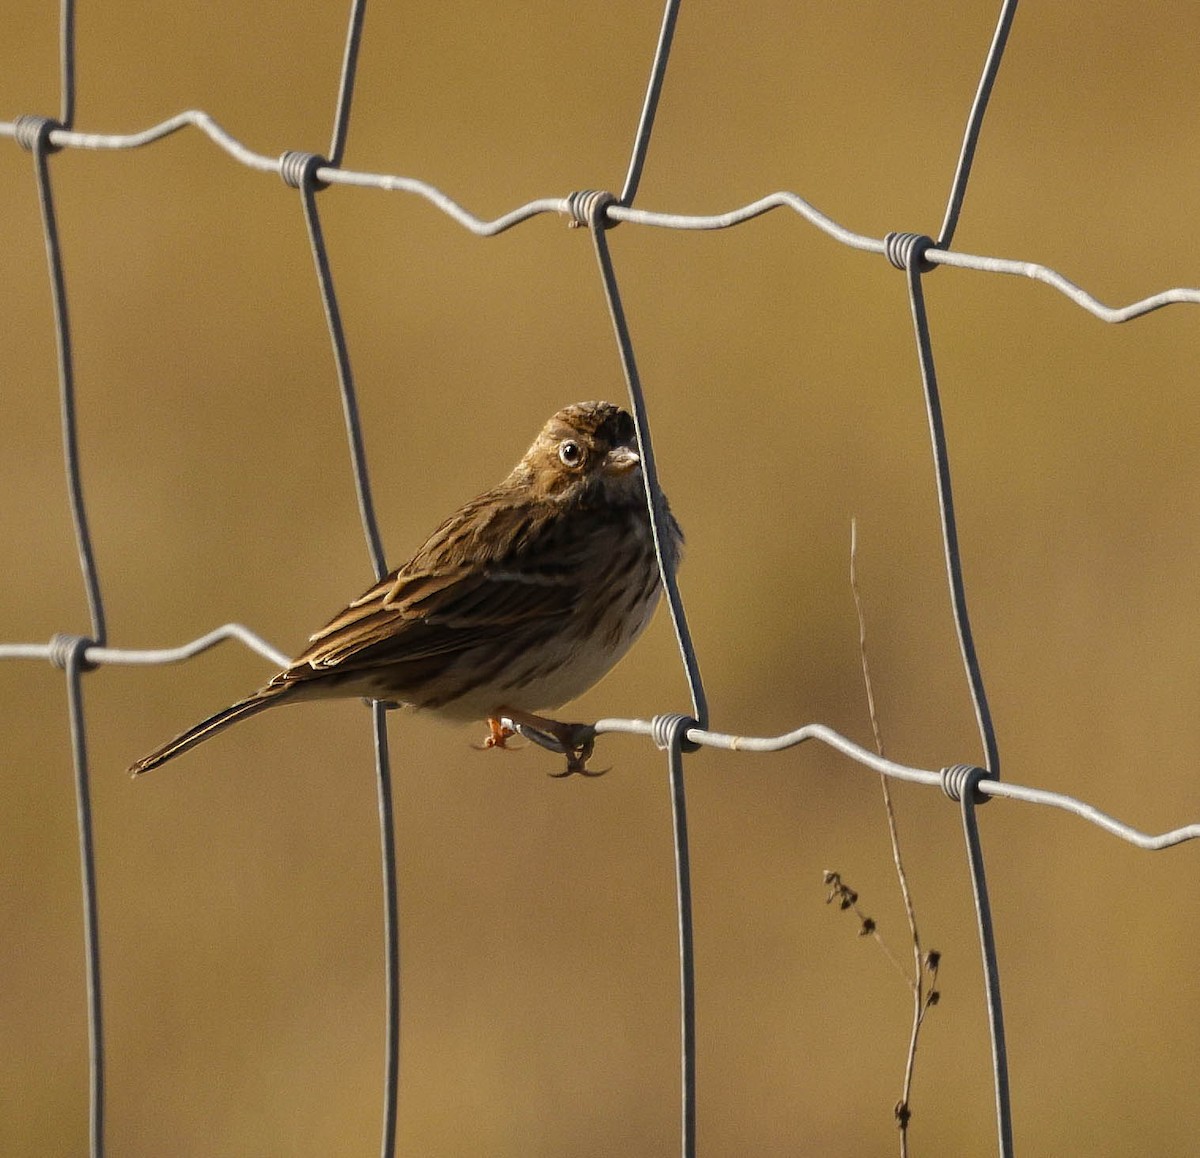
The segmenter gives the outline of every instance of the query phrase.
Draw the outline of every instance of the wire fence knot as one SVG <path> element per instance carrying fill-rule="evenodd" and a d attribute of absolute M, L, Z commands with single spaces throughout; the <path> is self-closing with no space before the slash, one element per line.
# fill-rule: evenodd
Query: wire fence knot
<path fill-rule="evenodd" d="M 40 147 L 42 152 L 47 153 L 57 152 L 62 147 L 51 143 L 50 135 L 55 129 L 63 128 L 61 123 L 50 118 L 38 115 L 25 114 L 17 117 L 14 123 L 14 136 L 23 149 L 31 152 Z"/>
<path fill-rule="evenodd" d="M 69 664 L 75 658 L 75 667 L 80 671 L 92 671 L 99 665 L 87 659 L 86 651 L 89 647 L 94 646 L 96 641 L 92 639 L 67 633 L 56 633 L 49 642 L 49 658 L 51 663 L 61 670 L 67 670 Z"/>
<path fill-rule="evenodd" d="M 936 267 L 924 258 L 926 251 L 935 247 L 935 242 L 929 235 L 907 232 L 889 232 L 884 239 L 885 253 L 890 263 L 899 270 L 904 270 L 914 266 L 921 272 L 929 272 Z"/>
<path fill-rule="evenodd" d="M 602 190 L 582 190 L 571 193 L 567 198 L 567 209 L 573 219 L 568 223 L 571 228 L 586 227 L 590 228 L 601 227 L 606 229 L 614 227 L 618 222 L 607 218 L 606 211 L 610 205 L 619 204 L 619 199 L 610 192 Z"/>
<path fill-rule="evenodd" d="M 659 749 L 666 750 L 671 748 L 677 741 L 682 752 L 696 752 L 701 745 L 687 738 L 686 732 L 690 729 L 699 727 L 699 723 L 692 717 L 679 713 L 666 713 L 655 716 L 651 721 L 653 741 Z"/>
<path fill-rule="evenodd" d="M 293 188 L 299 189 L 303 186 L 309 186 L 314 189 L 325 189 L 329 184 L 316 178 L 316 171 L 322 167 L 329 165 L 329 161 L 321 155 L 300 151 L 288 150 L 279 157 L 279 172 L 284 183 Z"/>
<path fill-rule="evenodd" d="M 949 798 L 957 802 L 962 800 L 965 793 L 970 793 L 975 804 L 979 806 L 992 798 L 977 791 L 979 781 L 996 778 L 993 773 L 979 766 L 964 764 L 956 764 L 941 769 L 941 787 Z"/>

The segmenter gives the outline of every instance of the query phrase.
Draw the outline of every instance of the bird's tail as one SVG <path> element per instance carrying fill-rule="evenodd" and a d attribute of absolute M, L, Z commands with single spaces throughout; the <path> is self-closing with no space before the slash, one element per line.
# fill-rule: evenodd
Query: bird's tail
<path fill-rule="evenodd" d="M 132 764 L 129 769 L 131 775 L 135 777 L 143 774 L 187 751 L 238 721 L 282 702 L 293 688 L 286 686 L 265 688 L 209 717 Z"/>

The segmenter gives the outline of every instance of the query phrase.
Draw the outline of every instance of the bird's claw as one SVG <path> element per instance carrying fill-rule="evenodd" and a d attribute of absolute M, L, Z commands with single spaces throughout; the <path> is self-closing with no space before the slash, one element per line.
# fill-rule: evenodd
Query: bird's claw
<path fill-rule="evenodd" d="M 576 774 L 588 777 L 596 777 L 604 775 L 610 769 L 589 770 L 586 765 L 594 751 L 595 737 L 588 725 L 577 725 L 576 728 L 586 728 L 589 735 L 581 742 L 569 747 L 565 741 L 562 746 L 567 757 L 567 764 L 564 771 L 557 773 L 548 773 L 553 778 L 565 778 Z"/>

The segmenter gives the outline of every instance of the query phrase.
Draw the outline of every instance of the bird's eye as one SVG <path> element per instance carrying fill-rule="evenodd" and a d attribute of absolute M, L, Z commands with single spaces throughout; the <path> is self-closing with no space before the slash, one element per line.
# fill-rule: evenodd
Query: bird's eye
<path fill-rule="evenodd" d="M 559 457 L 562 463 L 569 468 L 577 468 L 583 463 L 584 452 L 577 442 L 570 440 L 565 440 L 559 445 Z"/>

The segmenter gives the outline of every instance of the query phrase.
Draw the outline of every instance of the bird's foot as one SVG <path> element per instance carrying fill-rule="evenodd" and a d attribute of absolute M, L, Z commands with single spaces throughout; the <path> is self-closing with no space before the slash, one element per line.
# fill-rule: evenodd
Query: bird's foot
<path fill-rule="evenodd" d="M 564 723 L 530 713 L 520 712 L 504 709 L 502 725 L 511 733 L 515 732 L 549 750 L 563 754 L 568 758 L 564 772 L 549 774 L 555 778 L 564 778 L 575 774 L 591 777 L 603 775 L 609 769 L 589 770 L 587 764 L 594 751 L 595 733 L 593 725 L 581 723 Z"/>

